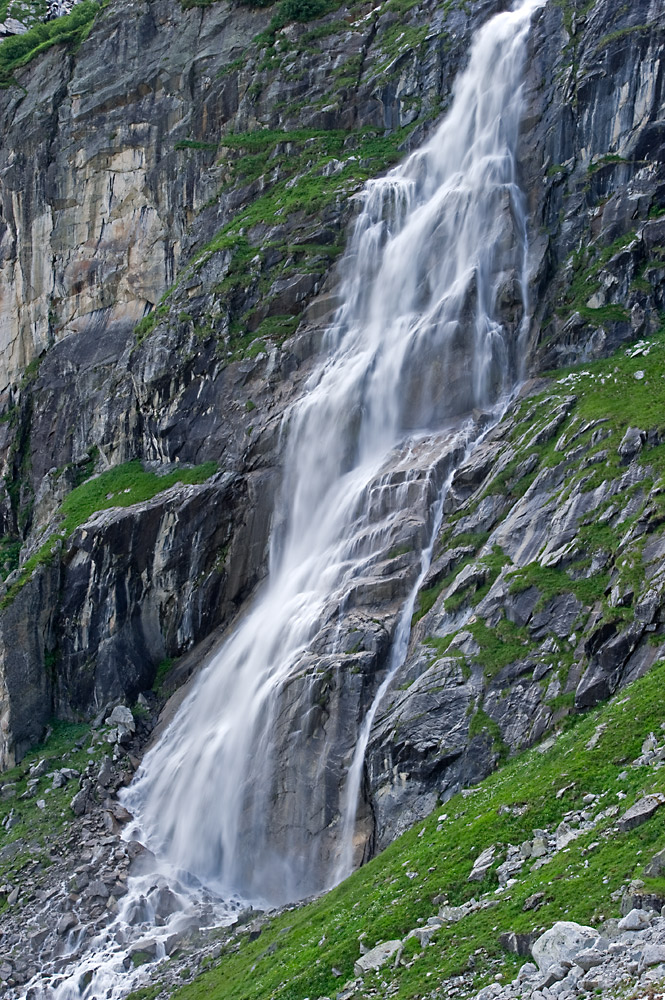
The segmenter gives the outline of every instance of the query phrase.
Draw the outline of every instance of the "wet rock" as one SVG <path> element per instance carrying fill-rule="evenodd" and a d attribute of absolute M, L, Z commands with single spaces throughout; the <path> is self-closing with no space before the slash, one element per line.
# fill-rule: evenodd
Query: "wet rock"
<path fill-rule="evenodd" d="M 103 881 L 96 879 L 89 883 L 85 891 L 85 897 L 94 901 L 96 899 L 107 900 L 110 894 L 108 889 Z"/>
<path fill-rule="evenodd" d="M 56 926 L 56 932 L 58 935 L 63 936 L 67 934 L 77 926 L 79 922 L 77 916 L 71 911 L 69 911 L 61 917 Z"/>
<path fill-rule="evenodd" d="M 157 954 L 158 945 L 156 940 L 152 939 L 143 939 L 129 947 L 128 952 L 131 963 L 135 966 L 141 965 L 154 960 Z"/>
<path fill-rule="evenodd" d="M 181 909 L 181 904 L 178 898 L 168 886 L 164 885 L 151 890 L 148 894 L 147 898 L 157 917 L 164 919 Z"/>

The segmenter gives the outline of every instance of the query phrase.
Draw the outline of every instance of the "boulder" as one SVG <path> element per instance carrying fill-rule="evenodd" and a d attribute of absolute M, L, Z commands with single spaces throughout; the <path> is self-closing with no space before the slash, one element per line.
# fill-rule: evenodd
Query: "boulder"
<path fill-rule="evenodd" d="M 68 911 L 61 917 L 56 926 L 56 931 L 58 935 L 63 936 L 70 932 L 73 928 L 77 926 L 79 922 L 77 917 L 72 911 Z"/>
<path fill-rule="evenodd" d="M 651 920 L 651 916 L 649 912 L 641 909 L 633 909 L 620 920 L 618 924 L 619 931 L 639 931 L 643 930 L 650 925 Z"/>
<path fill-rule="evenodd" d="M 565 962 L 572 964 L 576 961 L 576 956 L 584 950 L 592 947 L 599 935 L 597 931 L 589 926 L 581 925 L 571 921 L 559 921 L 535 941 L 531 949 L 533 957 L 541 972 L 546 971 L 552 966 Z"/>
<path fill-rule="evenodd" d="M 83 788 L 71 799 L 70 806 L 75 816 L 82 816 L 85 812 L 89 796 L 89 792 L 87 788 Z"/>
<path fill-rule="evenodd" d="M 639 826 L 648 821 L 663 804 L 665 801 L 665 796 L 661 792 L 656 794 L 648 795 L 639 800 L 632 806 L 627 811 L 618 821 L 618 827 L 621 832 L 626 832 Z"/>
<path fill-rule="evenodd" d="M 121 726 L 131 732 L 135 732 L 135 723 L 134 718 L 130 709 L 123 705 L 117 705 L 105 721 L 105 725 L 117 726 Z"/>
<path fill-rule="evenodd" d="M 642 968 L 658 965 L 665 962 L 665 945 L 661 944 L 649 944 L 645 946 L 642 955 L 642 959 L 640 964 Z"/>
<path fill-rule="evenodd" d="M 472 871 L 468 877 L 468 881 L 482 881 L 493 864 L 496 850 L 496 845 L 492 845 L 484 850 L 476 859 L 473 865 Z"/>
<path fill-rule="evenodd" d="M 378 945 L 359 958 L 354 965 L 354 974 L 357 976 L 363 976 L 368 972 L 377 970 L 383 967 L 398 951 L 402 946 L 401 940 L 391 940 Z"/>

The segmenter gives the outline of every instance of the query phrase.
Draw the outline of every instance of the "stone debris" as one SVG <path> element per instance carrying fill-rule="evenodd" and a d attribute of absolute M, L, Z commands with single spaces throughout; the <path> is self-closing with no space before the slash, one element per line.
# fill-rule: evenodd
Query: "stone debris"
<path fill-rule="evenodd" d="M 564 961 L 572 965 L 572 960 L 577 953 L 591 946 L 596 942 L 598 935 L 594 928 L 567 921 L 560 921 L 538 938 L 532 947 L 532 954 L 540 971 L 545 971 L 554 965 L 561 965 Z"/>
<path fill-rule="evenodd" d="M 468 877 L 468 881 L 482 881 L 490 869 L 494 861 L 496 849 L 496 845 L 492 845 L 484 850 L 476 859 L 471 872 Z"/>
<path fill-rule="evenodd" d="M 603 927 L 601 933 L 593 928 L 566 921 L 557 923 L 533 942 L 532 951 L 536 964 L 527 962 L 511 984 L 492 983 L 476 994 L 474 1000 L 567 1000 L 594 994 L 613 1000 L 648 997 L 662 997 L 665 978 L 665 917 L 653 911 L 634 910 L 620 922 L 608 921 Z"/>
<path fill-rule="evenodd" d="M 618 822 L 618 827 L 621 832 L 626 832 L 635 828 L 648 821 L 665 802 L 665 795 L 660 793 L 645 796 L 628 809 Z"/>
<path fill-rule="evenodd" d="M 402 940 L 392 940 L 376 946 L 372 949 L 368 951 L 357 960 L 354 965 L 354 972 L 356 976 L 362 976 L 368 972 L 377 970 L 383 967 L 402 947 Z"/>
<path fill-rule="evenodd" d="M 641 750 L 641 754 L 632 763 L 632 767 L 651 766 L 655 769 L 662 767 L 665 762 L 665 742 L 659 745 L 658 741 L 654 733 L 650 733 L 643 743 Z"/>

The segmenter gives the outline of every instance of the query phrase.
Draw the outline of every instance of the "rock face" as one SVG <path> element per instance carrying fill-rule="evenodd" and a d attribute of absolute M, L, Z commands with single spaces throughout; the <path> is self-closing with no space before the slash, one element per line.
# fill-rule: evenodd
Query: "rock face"
<path fill-rule="evenodd" d="M 230 622 L 265 573 L 279 468 L 281 419 L 305 382 L 336 300 L 337 260 L 354 211 L 353 195 L 364 180 L 421 141 L 449 94 L 475 27 L 507 3 L 416 4 L 397 15 L 390 6 L 336 11 L 315 27 L 297 23 L 269 30 L 271 10 L 219 3 L 184 10 L 172 0 L 136 4 L 119 0 L 103 9 L 78 53 L 56 46 L 17 72 L 18 84 L 0 93 L 0 342 L 3 419 L 0 428 L 2 554 L 7 575 L 0 615 L 0 767 L 21 757 L 52 715 L 90 714 L 152 686 L 159 662 L 179 656 Z M 455 476 L 406 662 L 378 713 L 369 746 L 357 857 L 383 845 L 437 801 L 486 774 L 503 755 L 539 738 L 567 711 L 589 707 L 647 669 L 661 651 L 663 579 L 660 501 L 652 497 L 663 430 L 658 421 L 589 414 L 572 375 L 567 383 L 532 380 Z M 598 0 L 583 12 L 573 1 L 537 12 L 530 42 L 518 173 L 529 214 L 531 330 L 523 361 L 525 374 L 606 357 L 621 344 L 654 338 L 665 306 L 665 195 L 662 62 L 665 16 L 653 3 Z M 340 760 L 382 676 L 400 602 L 414 577 L 414 549 L 429 516 L 426 489 L 403 514 L 403 551 L 388 551 L 350 603 L 363 643 L 334 648 L 332 634 L 319 636 L 310 658 L 336 678 L 318 692 L 318 710 Z M 203 484 L 173 486 L 136 505 L 96 512 L 43 551 L 62 523 L 64 501 L 85 478 L 136 459 L 159 473 L 215 461 L 218 471 Z M 304 688 L 295 683 L 278 723 L 286 736 L 297 725 Z M 340 789 L 323 788 L 315 810 L 317 824 Z M 519 290 L 505 289 L 504 318 L 512 323 Z M 297 779 L 297 763 L 284 759 L 283 784 Z M 632 385 L 649 378 L 649 346 L 646 353 Z"/>

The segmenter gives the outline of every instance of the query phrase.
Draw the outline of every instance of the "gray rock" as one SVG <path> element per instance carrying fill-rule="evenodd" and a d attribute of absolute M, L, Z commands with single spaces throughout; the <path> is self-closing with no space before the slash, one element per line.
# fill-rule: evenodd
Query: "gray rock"
<path fill-rule="evenodd" d="M 658 878 L 665 873 L 665 850 L 662 850 L 653 856 L 651 860 L 645 868 L 645 876 L 649 878 Z"/>
<path fill-rule="evenodd" d="M 501 945 L 506 951 L 519 956 L 525 956 L 530 955 L 532 946 L 538 936 L 537 932 L 523 933 L 507 932 L 500 935 L 499 940 Z"/>
<path fill-rule="evenodd" d="M 468 877 L 468 881 L 482 881 L 492 866 L 495 857 L 496 849 L 496 845 L 492 845 L 487 848 L 478 856 L 474 862 L 471 873 Z"/>
<path fill-rule="evenodd" d="M 130 709 L 123 705 L 117 705 L 105 721 L 106 725 L 122 727 L 131 733 L 135 732 L 136 727 L 134 718 Z"/>
<path fill-rule="evenodd" d="M 641 451 L 643 444 L 646 439 L 646 433 L 638 428 L 628 427 L 618 449 L 619 455 L 624 462 L 628 463 Z"/>
<path fill-rule="evenodd" d="M 547 971 L 550 967 L 566 962 L 572 965 L 578 953 L 592 946 L 599 934 L 593 928 L 570 921 L 560 921 L 538 938 L 532 945 L 532 955 L 541 972 Z"/>
<path fill-rule="evenodd" d="M 619 931 L 640 931 L 651 925 L 651 916 L 649 912 L 641 909 L 633 909 L 619 921 L 618 926 Z"/>
<path fill-rule="evenodd" d="M 105 788 L 109 787 L 113 774 L 112 763 L 110 757 L 105 756 L 102 761 L 96 780 L 98 784 Z"/>
<path fill-rule="evenodd" d="M 70 803 L 70 807 L 76 816 L 82 816 L 85 812 L 89 797 L 89 793 L 87 788 L 83 788 L 75 794 Z"/>
<path fill-rule="evenodd" d="M 56 926 L 57 935 L 64 936 L 77 926 L 79 922 L 77 916 L 71 911 L 69 911 L 61 917 Z"/>
<path fill-rule="evenodd" d="M 363 976 L 368 972 L 378 970 L 388 963 L 401 947 L 402 943 L 400 940 L 392 940 L 376 946 L 360 957 L 354 964 L 354 974 L 357 976 Z"/>
<path fill-rule="evenodd" d="M 665 801 L 665 796 L 659 793 L 646 796 L 639 800 L 627 810 L 625 814 L 619 819 L 618 824 L 620 831 L 626 832 L 639 826 L 648 821 L 663 804 Z"/>
<path fill-rule="evenodd" d="M 605 954 L 596 948 L 586 948 L 575 954 L 575 963 L 582 968 L 584 972 L 588 972 L 590 969 L 602 964 L 606 957 Z"/>
<path fill-rule="evenodd" d="M 641 968 L 651 967 L 665 962 L 665 944 L 647 944 L 643 949 L 641 962 L 640 964 Z"/>
<path fill-rule="evenodd" d="M 100 899 L 107 900 L 110 894 L 108 889 L 103 881 L 97 879 L 90 882 L 89 883 L 85 891 L 86 897 L 90 899 Z"/>

